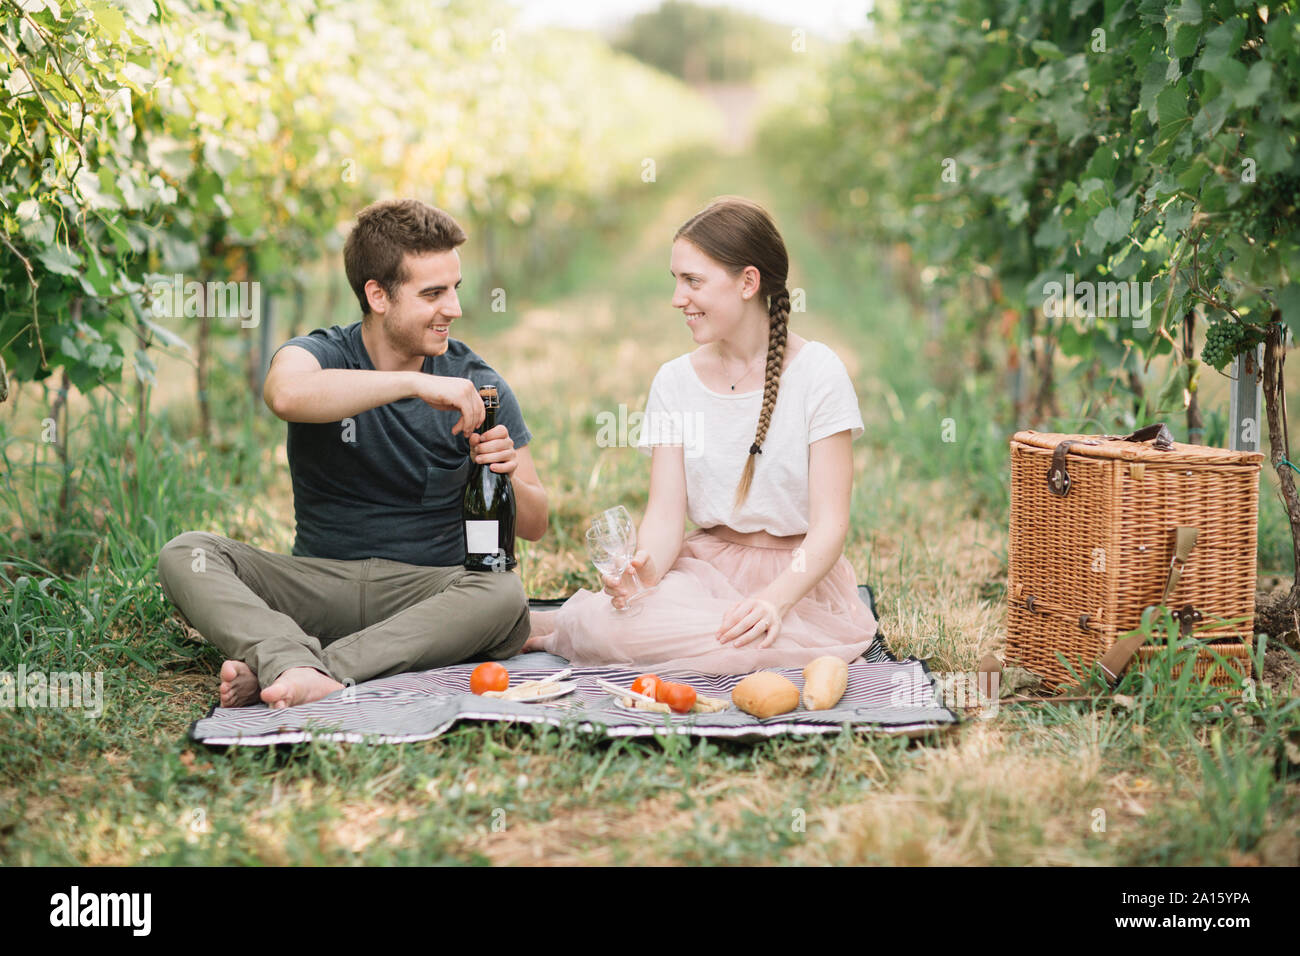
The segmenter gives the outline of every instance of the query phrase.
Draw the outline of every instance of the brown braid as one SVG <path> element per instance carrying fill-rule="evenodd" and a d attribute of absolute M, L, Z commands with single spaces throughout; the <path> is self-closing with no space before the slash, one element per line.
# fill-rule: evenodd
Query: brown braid
<path fill-rule="evenodd" d="M 759 418 L 754 442 L 751 446 L 735 497 L 734 510 L 738 510 L 747 498 L 755 469 L 756 455 L 760 454 L 770 423 L 779 389 L 781 371 L 787 343 L 790 302 L 788 290 L 784 286 L 771 296 L 769 302 L 770 325 L 763 402 Z"/>

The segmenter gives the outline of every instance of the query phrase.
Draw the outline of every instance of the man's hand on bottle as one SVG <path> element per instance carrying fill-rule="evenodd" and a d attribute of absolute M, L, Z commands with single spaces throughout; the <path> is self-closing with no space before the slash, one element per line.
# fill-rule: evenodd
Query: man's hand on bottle
<path fill-rule="evenodd" d="M 483 402 L 474 383 L 466 378 L 417 374 L 416 395 L 435 408 L 461 412 L 460 417 L 451 430 L 452 434 L 470 434 L 472 444 L 474 430 L 482 424 L 486 416 Z"/>
<path fill-rule="evenodd" d="M 489 463 L 492 471 L 509 475 L 514 472 L 517 466 L 517 451 L 505 425 L 499 424 L 483 434 L 471 433 L 469 439 L 471 459 L 476 463 Z"/>

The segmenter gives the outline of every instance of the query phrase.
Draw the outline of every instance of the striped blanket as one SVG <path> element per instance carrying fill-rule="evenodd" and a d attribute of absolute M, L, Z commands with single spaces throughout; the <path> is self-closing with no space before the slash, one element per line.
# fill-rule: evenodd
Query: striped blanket
<path fill-rule="evenodd" d="M 596 684 L 597 677 L 627 687 L 643 671 L 613 667 L 579 667 L 566 679 L 579 685 L 572 694 L 541 704 L 480 697 L 469 692 L 469 677 L 475 665 L 468 663 L 374 680 L 335 693 L 315 703 L 274 711 L 262 705 L 238 708 L 215 708 L 190 727 L 190 738 L 209 745 L 265 745 L 320 740 L 378 743 L 412 742 L 435 738 L 460 721 L 501 721 L 574 727 L 580 731 L 607 736 L 646 736 L 669 733 L 749 740 L 777 735 L 838 732 L 846 725 L 856 731 L 914 736 L 952 727 L 960 719 L 939 700 L 924 662 L 915 658 L 897 661 L 879 636 L 862 658 L 850 664 L 847 690 L 835 709 L 813 712 L 800 709 L 773 718 L 758 719 L 732 708 L 718 713 L 675 715 L 625 709 Z M 568 666 L 562 658 L 541 652 L 521 655 L 507 662 L 512 683 L 544 678 Z M 709 697 L 729 699 L 732 689 L 744 676 L 658 671 L 662 677 L 687 683 Z M 776 670 L 802 686 L 801 670 L 791 668 Z M 875 608 L 872 594 L 863 586 L 863 599 Z M 533 606 L 548 607 L 560 602 L 538 601 Z"/>

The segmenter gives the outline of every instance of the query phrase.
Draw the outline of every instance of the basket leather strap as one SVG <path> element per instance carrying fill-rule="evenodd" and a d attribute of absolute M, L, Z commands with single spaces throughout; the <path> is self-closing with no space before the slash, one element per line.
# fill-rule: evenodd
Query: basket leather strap
<path fill-rule="evenodd" d="M 1175 531 L 1175 553 L 1171 562 L 1169 574 L 1159 603 L 1165 604 L 1169 596 L 1177 586 L 1190 553 L 1196 542 L 1199 531 L 1194 527 L 1177 527 Z"/>
<path fill-rule="evenodd" d="M 1116 643 L 1100 658 L 1099 663 L 1109 682 L 1115 686 L 1147 636 L 1140 631 Z M 1188 558 L 1197 540 L 1198 530 L 1194 527 L 1177 527 L 1175 531 L 1175 552 L 1159 604 L 1165 604 L 1169 596 L 1176 588 Z"/>
<path fill-rule="evenodd" d="M 1106 440 L 1118 440 L 1134 442 L 1144 442 L 1155 438 L 1154 447 L 1159 450 L 1171 450 L 1174 443 L 1173 436 L 1165 423 L 1155 423 L 1138 430 L 1127 436 L 1101 436 Z"/>

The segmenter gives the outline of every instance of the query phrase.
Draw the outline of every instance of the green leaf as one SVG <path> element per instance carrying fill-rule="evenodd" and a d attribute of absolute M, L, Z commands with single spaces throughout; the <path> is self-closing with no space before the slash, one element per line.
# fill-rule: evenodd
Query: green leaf
<path fill-rule="evenodd" d="M 1130 243 L 1125 247 L 1124 251 L 1117 260 L 1112 259 L 1112 264 L 1110 270 L 1110 275 L 1117 279 L 1124 280 L 1132 279 L 1139 271 L 1143 262 L 1143 252 L 1138 245 Z"/>
<path fill-rule="evenodd" d="M 1198 69 L 1213 71 L 1226 60 L 1231 60 L 1237 55 L 1246 31 L 1246 22 L 1238 17 L 1211 28 L 1205 35 L 1205 47 L 1197 65 Z"/>
<path fill-rule="evenodd" d="M 1253 155 L 1257 162 L 1257 171 L 1262 174 L 1279 172 L 1290 166 L 1290 155 L 1288 141 L 1288 136 L 1285 132 L 1274 127 L 1270 127 L 1259 131 L 1256 149 L 1252 153 L 1248 152 L 1247 155 Z"/>
<path fill-rule="evenodd" d="M 108 37 L 115 42 L 125 28 L 125 19 L 121 12 L 101 0 L 101 2 L 92 2 L 87 4 L 87 8 L 91 13 L 95 21 Z"/>
<path fill-rule="evenodd" d="M 1141 85 L 1139 103 L 1140 109 L 1146 112 L 1151 122 L 1156 123 L 1158 119 L 1156 112 L 1156 96 L 1168 86 L 1167 73 L 1168 60 L 1156 57 L 1147 65 Z"/>
<path fill-rule="evenodd" d="M 1229 105 L 1224 96 L 1219 96 L 1210 102 L 1206 103 L 1193 120 L 1192 131 L 1199 138 L 1208 139 L 1214 137 L 1222 127 L 1227 117 Z"/>
<path fill-rule="evenodd" d="M 1030 45 L 1031 49 L 1042 58 L 1046 60 L 1059 60 L 1064 58 L 1064 54 L 1057 45 L 1045 40 L 1034 40 Z"/>
<path fill-rule="evenodd" d="M 1259 100 L 1269 89 L 1272 75 L 1272 66 L 1269 62 L 1261 60 L 1252 64 L 1248 71 L 1245 83 L 1234 92 L 1234 101 L 1239 108 L 1247 108 L 1255 106 Z"/>
<path fill-rule="evenodd" d="M 155 383 L 156 365 L 145 349 L 136 349 L 134 353 L 135 360 L 134 371 L 136 376 L 139 381 L 150 384 Z"/>
<path fill-rule="evenodd" d="M 155 5 L 154 0 L 120 0 L 120 4 L 126 9 L 128 15 L 139 24 L 145 24 L 155 13 Z"/>
<path fill-rule="evenodd" d="M 1234 59 L 1224 59 L 1213 63 L 1205 72 L 1207 79 L 1205 85 L 1204 97 L 1216 97 L 1220 95 L 1229 96 L 1234 89 L 1244 85 L 1247 81 L 1247 67 L 1239 61 Z"/>
<path fill-rule="evenodd" d="M 1092 225 L 1098 236 L 1108 243 L 1117 241 L 1127 236 L 1131 225 L 1131 214 L 1128 218 L 1122 215 L 1122 210 L 1115 207 L 1108 207 L 1100 212 L 1093 220 Z"/>
<path fill-rule="evenodd" d="M 110 345 L 104 342 L 94 342 L 89 349 L 86 358 L 87 365 L 97 369 L 102 369 L 108 366 L 113 355 L 113 351 Z"/>
<path fill-rule="evenodd" d="M 1195 53 L 1200 41 L 1201 31 L 1198 26 L 1182 23 L 1176 24 L 1172 35 L 1171 50 L 1176 58 L 1188 57 Z"/>
<path fill-rule="evenodd" d="M 56 245 L 40 250 L 36 255 L 37 259 L 52 273 L 74 277 L 79 275 L 82 268 L 82 263 L 80 258 L 77 254 L 62 246 Z"/>
<path fill-rule="evenodd" d="M 1198 25 L 1202 18 L 1202 11 L 1199 0 L 1183 0 L 1176 8 L 1166 10 L 1167 14 L 1179 23 Z"/>
<path fill-rule="evenodd" d="M 1180 82 L 1179 85 L 1167 87 L 1157 95 L 1156 102 L 1157 122 L 1162 131 L 1162 138 L 1164 128 L 1188 119 L 1188 96 L 1186 90 L 1186 84 Z"/>
<path fill-rule="evenodd" d="M 177 334 L 171 330 L 150 320 L 142 314 L 138 314 L 138 320 L 149 329 L 169 346 L 181 348 L 187 352 L 191 350 L 189 344 Z"/>
<path fill-rule="evenodd" d="M 1166 210 L 1163 227 L 1166 234 L 1172 236 L 1179 234 L 1189 226 L 1194 208 L 1194 203 L 1179 201 L 1171 204 Z"/>
<path fill-rule="evenodd" d="M 1062 245 L 1067 241 L 1069 235 L 1057 215 L 1051 215 L 1043 222 L 1033 237 L 1033 242 L 1036 247 L 1052 249 Z"/>

